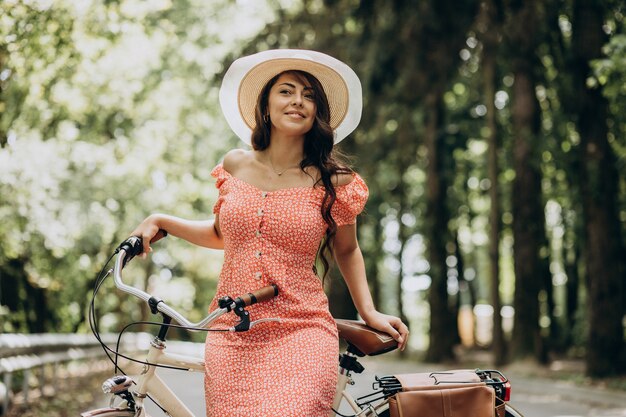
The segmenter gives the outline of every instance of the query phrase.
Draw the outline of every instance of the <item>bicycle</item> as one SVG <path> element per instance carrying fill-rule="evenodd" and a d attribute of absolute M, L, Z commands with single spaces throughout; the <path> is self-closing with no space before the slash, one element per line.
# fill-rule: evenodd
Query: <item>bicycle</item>
<path fill-rule="evenodd" d="M 128 369 L 131 373 L 140 375 L 136 381 L 125 374 L 113 376 L 105 381 L 102 386 L 104 393 L 112 395 L 110 406 L 82 412 L 81 417 L 148 417 L 143 401 L 149 397 L 165 412 L 172 417 L 194 417 L 193 413 L 171 390 L 166 383 L 155 371 L 160 367 L 171 368 L 187 371 L 205 372 L 204 359 L 200 357 L 171 353 L 166 350 L 167 333 L 171 327 L 178 327 L 193 331 L 207 330 L 218 317 L 231 312 L 239 317 L 239 322 L 230 328 L 218 331 L 245 331 L 264 322 L 281 321 L 277 318 L 269 318 L 252 321 L 246 308 L 256 303 L 266 301 L 278 295 L 279 290 L 274 284 L 234 298 L 227 296 L 219 300 L 218 308 L 197 323 L 193 323 L 163 301 L 141 290 L 125 284 L 122 279 L 122 269 L 131 259 L 143 251 L 141 238 L 131 237 L 122 243 L 116 250 L 117 255 L 113 269 L 100 276 L 95 285 L 89 315 L 92 330 L 115 365 L 115 372 L 121 371 L 118 365 L 118 356 L 128 359 L 135 364 Z M 335 397 L 333 403 L 333 416 L 347 416 L 338 412 L 340 405 L 344 400 L 355 413 L 348 417 L 386 417 L 390 415 L 388 399 L 402 389 L 394 376 L 374 377 L 373 392 L 355 399 L 345 388 L 353 382 L 351 373 L 361 373 L 365 369 L 358 359 L 364 356 L 373 356 L 390 352 L 397 348 L 397 342 L 387 334 L 377 331 L 358 321 L 336 319 L 339 335 L 347 344 L 346 351 L 339 355 L 339 371 Z M 119 339 L 117 349 L 111 349 L 100 340 L 95 313 L 95 297 L 102 283 L 112 272 L 116 288 L 148 303 L 153 314 L 160 314 L 162 318 L 158 332 L 148 348 L 145 362 L 119 354 Z M 502 401 L 508 401 L 510 394 L 510 382 L 498 371 L 475 370 L 482 381 L 491 386 Z M 504 408 L 506 417 L 524 417 L 506 402 Z M 168 234 L 162 231 L 152 241 L 158 240 Z M 115 405 L 116 397 L 122 401 Z M 180 325 L 172 325 L 172 320 Z M 120 337 L 128 326 L 120 332 Z"/>

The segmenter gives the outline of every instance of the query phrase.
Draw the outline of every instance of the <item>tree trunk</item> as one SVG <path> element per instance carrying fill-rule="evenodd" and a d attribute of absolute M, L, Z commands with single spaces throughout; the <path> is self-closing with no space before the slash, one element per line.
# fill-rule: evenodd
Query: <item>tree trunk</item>
<path fill-rule="evenodd" d="M 539 326 L 539 304 L 538 297 L 541 286 L 541 275 L 539 257 L 540 235 L 543 231 L 544 219 L 541 203 L 541 179 L 538 167 L 538 159 L 533 152 L 536 142 L 537 129 L 535 120 L 538 116 L 538 108 L 534 94 L 534 85 L 528 72 L 518 69 L 515 73 L 513 116 L 515 133 L 513 156 L 513 163 L 516 174 L 513 186 L 514 244 L 515 295 L 514 299 L 515 313 L 512 347 L 514 356 L 518 358 L 531 355 L 542 358 L 541 336 Z"/>
<path fill-rule="evenodd" d="M 581 189 L 586 237 L 584 249 L 588 275 L 588 295 L 590 314 L 587 356 L 586 360 L 587 372 L 590 376 L 604 376 L 621 373 L 626 369 L 623 358 L 624 340 L 622 295 L 624 290 L 624 278 L 620 270 L 625 254 L 621 238 L 617 206 L 618 175 L 615 168 L 615 160 L 612 149 L 607 139 L 608 130 L 606 122 L 609 107 L 600 89 L 587 87 L 586 79 L 589 74 L 589 60 L 602 57 L 601 49 L 607 38 L 603 31 L 604 11 L 600 3 L 590 0 L 579 0 L 574 3 L 573 50 L 576 57 L 577 79 L 579 91 L 578 124 L 581 159 L 583 167 L 581 174 Z"/>
<path fill-rule="evenodd" d="M 543 263 L 540 258 L 540 249 L 545 243 L 545 224 L 541 193 L 541 182 L 539 146 L 538 136 L 540 131 L 540 111 L 535 92 L 534 72 L 537 67 L 535 55 L 539 25 L 538 12 L 536 2 L 516 2 L 512 7 L 510 19 L 506 32 L 511 49 L 517 51 L 512 60 L 514 79 L 511 108 L 514 134 L 513 149 L 513 167 L 516 175 L 513 185 L 512 207 L 513 217 L 515 289 L 514 304 L 515 311 L 513 336 L 511 346 L 511 354 L 516 358 L 533 356 L 542 361 L 545 357 L 539 325 L 539 302 L 538 298 L 544 276 Z"/>
<path fill-rule="evenodd" d="M 453 315 L 456 319 L 453 322 L 454 329 L 453 334 L 455 337 L 454 344 L 459 344 L 462 342 L 459 327 L 460 314 L 462 305 L 462 300 L 461 291 L 462 283 L 469 284 L 464 278 L 463 276 L 465 269 L 465 265 L 458 238 L 459 235 L 458 228 L 455 228 L 454 233 L 454 253 L 456 260 L 456 265 L 455 267 L 458 290 L 454 302 Z"/>
<path fill-rule="evenodd" d="M 9 316 L 8 323 L 0 322 L 0 332 L 25 332 L 24 321 L 19 319 L 24 310 L 24 301 L 20 295 L 27 278 L 24 269 L 24 265 L 20 259 L 9 259 L 0 265 L 0 305 L 7 307 Z"/>
<path fill-rule="evenodd" d="M 450 331 L 455 319 L 450 310 L 448 298 L 447 283 L 447 266 L 446 262 L 447 254 L 446 246 L 448 233 L 448 223 L 449 217 L 446 205 L 446 186 L 442 172 L 441 142 L 439 137 L 442 111 L 442 94 L 437 91 L 431 91 L 426 97 L 425 106 L 429 111 L 425 129 L 425 140 L 428 156 L 426 197 L 427 201 L 427 224 L 428 258 L 430 265 L 431 284 L 428 296 L 430 307 L 430 315 L 429 346 L 426 356 L 426 361 L 439 362 L 454 358 L 452 347 L 456 338 Z"/>
<path fill-rule="evenodd" d="M 413 132 L 409 114 L 405 114 L 401 121 L 400 127 L 398 131 L 398 148 L 399 152 L 397 169 L 398 181 L 398 186 L 395 190 L 399 204 L 398 220 L 399 226 L 399 230 L 398 237 L 400 241 L 400 249 L 398 257 L 400 264 L 397 286 L 397 295 L 398 313 L 401 320 L 408 325 L 408 319 L 404 312 L 403 291 L 402 286 L 404 275 L 404 267 L 403 256 L 406 243 L 410 237 L 410 232 L 402 220 L 402 216 L 411 212 L 411 208 L 408 202 L 408 194 L 404 180 L 404 175 L 407 169 L 414 160 L 415 150 L 415 141 L 412 132 Z M 404 356 L 406 352 L 400 352 L 400 356 Z"/>
<path fill-rule="evenodd" d="M 499 196 L 499 171 L 498 156 L 499 152 L 498 129 L 496 118 L 495 98 L 497 81 L 496 70 L 496 61 L 500 23 L 498 17 L 499 11 L 493 1 L 485 1 L 485 7 L 486 29 L 484 34 L 483 65 L 485 102 L 487 107 L 486 124 L 489 131 L 488 141 L 488 177 L 490 181 L 489 195 L 490 199 L 489 226 L 489 275 L 491 299 L 493 310 L 493 331 L 492 348 L 495 365 L 501 365 L 506 361 L 505 354 L 506 350 L 502 325 L 500 289 L 499 262 L 499 249 L 501 229 L 501 214 Z"/>
<path fill-rule="evenodd" d="M 381 286 L 378 271 L 378 254 L 382 252 L 382 226 L 379 219 L 375 219 L 372 226 L 374 230 L 373 238 L 374 240 L 373 244 L 378 249 L 371 252 L 374 253 L 364 253 L 366 260 L 366 268 L 368 281 L 370 285 L 372 296 L 375 305 L 379 310 L 381 307 Z"/>
<path fill-rule="evenodd" d="M 357 310 L 353 303 L 347 286 L 336 266 L 333 266 L 325 281 L 326 292 L 329 300 L 329 308 L 333 317 L 347 319 L 357 319 Z"/>
<path fill-rule="evenodd" d="M 579 299 L 580 277 L 578 266 L 580 257 L 579 244 L 573 243 L 571 259 L 570 256 L 565 256 L 565 269 L 567 277 L 566 290 L 566 323 L 565 346 L 571 346 L 573 338 L 573 329 L 576 322 L 576 316 L 579 306 Z"/>

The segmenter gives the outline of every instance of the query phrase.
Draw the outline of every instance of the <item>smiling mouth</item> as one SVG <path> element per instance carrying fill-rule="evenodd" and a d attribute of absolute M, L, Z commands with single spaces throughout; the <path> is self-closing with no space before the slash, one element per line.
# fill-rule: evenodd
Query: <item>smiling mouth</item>
<path fill-rule="evenodd" d="M 288 113 L 284 113 L 291 116 L 297 116 L 301 118 L 305 118 L 305 115 L 299 112 L 286 112 Z"/>

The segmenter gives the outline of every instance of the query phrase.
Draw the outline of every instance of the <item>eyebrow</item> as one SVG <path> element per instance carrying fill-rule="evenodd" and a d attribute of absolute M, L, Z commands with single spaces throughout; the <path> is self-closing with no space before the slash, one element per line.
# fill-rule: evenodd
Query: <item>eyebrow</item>
<path fill-rule="evenodd" d="M 284 82 L 278 85 L 285 85 L 287 86 L 295 89 L 297 87 L 293 84 L 288 82 Z M 312 89 L 314 88 L 305 86 L 303 89 L 304 90 L 314 90 Z"/>

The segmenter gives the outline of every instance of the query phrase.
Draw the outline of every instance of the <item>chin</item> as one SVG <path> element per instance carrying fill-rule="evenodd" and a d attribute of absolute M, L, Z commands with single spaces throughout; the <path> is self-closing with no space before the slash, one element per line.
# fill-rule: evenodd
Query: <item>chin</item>
<path fill-rule="evenodd" d="M 289 136 L 300 136 L 304 137 L 311 129 L 313 127 L 303 128 L 301 127 L 296 129 L 287 127 L 283 127 L 285 128 L 278 128 L 277 131 Z"/>

